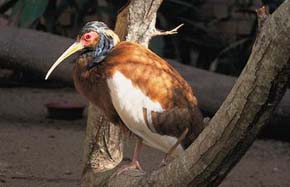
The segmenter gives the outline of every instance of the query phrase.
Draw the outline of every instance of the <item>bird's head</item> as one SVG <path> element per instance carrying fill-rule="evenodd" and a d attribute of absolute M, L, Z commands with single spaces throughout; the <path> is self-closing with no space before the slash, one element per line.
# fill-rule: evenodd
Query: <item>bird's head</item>
<path fill-rule="evenodd" d="M 56 67 L 60 64 L 67 58 L 73 54 L 79 51 L 87 50 L 94 51 L 94 58 L 95 58 L 94 62 L 99 62 L 103 60 L 106 56 L 109 51 L 119 42 L 119 37 L 105 24 L 102 22 L 94 21 L 92 22 L 88 22 L 82 29 L 80 33 L 77 37 L 76 42 L 71 45 L 56 61 L 51 67 L 47 73 L 45 79 L 47 80 L 50 75 Z"/>

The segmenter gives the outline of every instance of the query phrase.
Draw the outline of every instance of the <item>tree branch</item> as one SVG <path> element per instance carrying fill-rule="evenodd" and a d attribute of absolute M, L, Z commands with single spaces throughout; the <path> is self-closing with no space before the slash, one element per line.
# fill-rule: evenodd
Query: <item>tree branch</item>
<path fill-rule="evenodd" d="M 157 11 L 159 8 L 163 0 L 150 0 L 146 1 L 136 0 L 132 0 L 128 6 L 129 9 L 128 14 L 128 23 L 127 28 L 128 30 L 126 38 L 127 41 L 131 41 L 136 42 L 147 47 L 151 38 L 152 38 L 153 34 L 156 30 L 155 26 L 156 20 Z"/>

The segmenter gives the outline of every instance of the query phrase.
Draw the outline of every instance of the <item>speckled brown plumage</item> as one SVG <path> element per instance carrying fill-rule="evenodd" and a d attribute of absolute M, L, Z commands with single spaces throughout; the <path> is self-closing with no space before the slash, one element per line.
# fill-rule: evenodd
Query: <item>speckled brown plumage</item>
<path fill-rule="evenodd" d="M 96 67 L 89 70 L 87 68 L 88 63 L 90 63 L 92 59 L 92 55 L 81 55 L 76 61 L 73 71 L 73 78 L 75 87 L 79 93 L 85 97 L 91 102 L 100 108 L 104 113 L 109 121 L 115 124 L 120 124 L 121 121 L 112 103 L 109 92 L 106 82 L 106 78 L 103 73 L 104 71 L 104 66 L 102 65 Z"/>

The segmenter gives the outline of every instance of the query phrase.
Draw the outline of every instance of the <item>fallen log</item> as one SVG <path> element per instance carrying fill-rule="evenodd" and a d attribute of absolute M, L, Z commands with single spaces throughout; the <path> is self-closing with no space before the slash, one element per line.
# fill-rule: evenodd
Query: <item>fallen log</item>
<path fill-rule="evenodd" d="M 0 52 L 0 68 L 8 68 L 25 71 L 29 71 L 38 74 L 43 75 L 43 80 L 45 74 L 59 54 L 66 49 L 66 47 L 73 43 L 73 39 L 66 38 L 59 36 L 32 30 L 6 27 L 1 29 L 0 30 L 0 43 L 1 47 Z M 71 78 L 72 63 L 63 63 L 54 73 L 52 77 L 53 78 L 68 84 L 72 85 L 72 76 Z M 70 58 L 71 62 L 73 58 Z"/>
<path fill-rule="evenodd" d="M 0 68 L 8 68 L 29 71 L 44 76 L 49 68 L 55 60 L 73 41 L 72 39 L 33 30 L 7 27 L 0 29 L 0 53 Z M 199 104 L 202 110 L 206 115 L 211 116 L 216 112 L 232 88 L 237 78 L 206 71 L 178 63 L 172 60 L 168 60 L 174 66 L 190 84 L 194 89 L 198 96 L 199 100 Z M 264 128 L 261 135 L 268 137 L 290 140 L 290 136 L 286 134 L 288 133 L 290 128 L 290 91 L 288 90 L 276 110 L 273 118 L 270 124 Z M 62 82 L 69 85 L 72 85 L 71 71 L 73 66 L 73 56 L 67 60 L 71 63 L 64 63 L 53 73 L 51 78 Z"/>

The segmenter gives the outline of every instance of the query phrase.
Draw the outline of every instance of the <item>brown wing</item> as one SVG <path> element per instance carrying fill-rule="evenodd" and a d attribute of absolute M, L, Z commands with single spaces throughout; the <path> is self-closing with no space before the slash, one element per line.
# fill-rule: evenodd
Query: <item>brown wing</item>
<path fill-rule="evenodd" d="M 115 71 L 119 71 L 128 78 L 132 81 L 135 86 L 142 90 L 143 93 L 148 96 L 154 101 L 158 101 L 162 106 L 163 108 L 167 109 L 178 106 L 183 107 L 189 105 L 197 106 L 197 102 L 196 98 L 193 94 L 191 88 L 187 83 L 174 68 L 161 58 L 149 50 L 137 44 L 129 42 L 122 42 L 116 46 L 105 60 L 106 62 L 106 72 L 109 77 L 114 74 Z"/>

